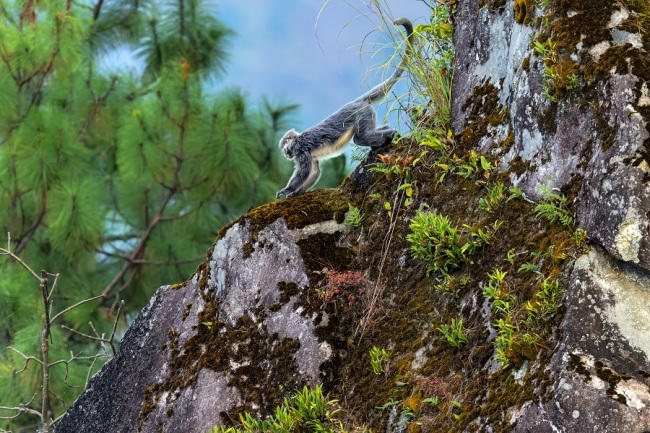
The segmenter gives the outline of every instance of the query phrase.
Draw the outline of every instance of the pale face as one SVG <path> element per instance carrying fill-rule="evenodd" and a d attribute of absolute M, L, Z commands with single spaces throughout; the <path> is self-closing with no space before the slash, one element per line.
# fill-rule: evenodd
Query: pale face
<path fill-rule="evenodd" d="M 299 135 L 293 128 L 287 132 L 285 134 L 280 140 L 279 145 L 283 152 L 286 158 L 291 159 L 295 156 L 296 139 Z"/>

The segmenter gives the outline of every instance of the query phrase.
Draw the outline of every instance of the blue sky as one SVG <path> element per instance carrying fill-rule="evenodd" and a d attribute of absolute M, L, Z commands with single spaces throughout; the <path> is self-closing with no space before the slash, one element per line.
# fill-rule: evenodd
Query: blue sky
<path fill-rule="evenodd" d="M 382 36 L 381 21 L 371 0 L 215 0 L 217 15 L 223 23 L 238 32 L 232 41 L 227 72 L 222 83 L 227 86 L 238 86 L 255 101 L 264 95 L 274 102 L 297 103 L 301 108 L 294 117 L 296 129 L 302 130 L 318 122 L 347 102 L 353 99 L 391 74 L 394 70 L 378 67 L 395 51 L 386 36 Z M 378 0 L 390 20 L 405 16 L 416 24 L 428 21 L 429 7 L 421 0 Z M 406 88 L 404 84 L 395 87 L 395 94 L 403 93 Z M 387 106 L 377 105 L 380 119 Z"/>

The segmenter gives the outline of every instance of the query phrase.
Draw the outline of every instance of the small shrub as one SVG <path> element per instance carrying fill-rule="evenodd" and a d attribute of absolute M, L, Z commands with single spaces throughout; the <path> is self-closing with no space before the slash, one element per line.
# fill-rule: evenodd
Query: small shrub
<path fill-rule="evenodd" d="M 441 325 L 438 329 L 445 337 L 448 343 L 455 348 L 460 349 L 463 345 L 467 344 L 468 340 L 467 336 L 463 329 L 463 323 L 462 319 L 458 320 L 452 319 L 449 325 L 445 324 Z"/>
<path fill-rule="evenodd" d="M 390 353 L 384 349 L 373 346 L 373 348 L 369 351 L 371 368 L 374 374 L 377 375 L 384 371 L 386 367 L 390 357 Z"/>
<path fill-rule="evenodd" d="M 499 204 L 500 204 L 504 197 L 504 185 L 502 182 L 498 182 L 495 184 L 487 188 L 487 197 L 483 197 L 479 199 L 479 208 L 484 211 L 488 213 L 492 213 Z"/>
<path fill-rule="evenodd" d="M 445 275 L 450 271 L 458 267 L 466 260 L 472 249 L 471 245 L 463 242 L 457 228 L 453 226 L 447 216 L 436 213 L 423 213 L 418 210 L 418 215 L 411 221 L 410 226 L 411 233 L 406 238 L 410 242 L 413 258 L 422 259 L 428 262 L 427 272 L 439 272 Z"/>
<path fill-rule="evenodd" d="M 497 220 L 492 227 L 485 230 L 479 228 L 475 229 L 466 224 L 460 229 L 452 225 L 447 216 L 436 213 L 424 213 L 418 210 L 418 215 L 411 220 L 410 227 L 411 233 L 407 235 L 407 240 L 410 244 L 413 258 L 428 261 L 427 273 L 436 272 L 444 276 L 464 263 L 469 262 L 470 258 L 479 247 L 490 243 L 493 233 L 498 230 L 503 222 Z"/>

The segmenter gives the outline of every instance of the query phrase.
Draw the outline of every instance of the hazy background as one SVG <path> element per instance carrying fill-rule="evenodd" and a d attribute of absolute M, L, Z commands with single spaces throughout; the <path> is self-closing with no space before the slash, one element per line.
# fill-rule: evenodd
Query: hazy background
<path fill-rule="evenodd" d="M 355 98 L 394 72 L 392 68 L 378 68 L 395 50 L 385 32 L 395 30 L 391 23 L 383 27 L 371 0 L 215 0 L 218 19 L 238 33 L 232 41 L 224 85 L 239 87 L 255 100 L 266 95 L 272 102 L 299 103 L 300 109 L 295 117 L 295 127 L 300 131 L 318 122 L 347 102 Z M 429 7 L 421 0 L 380 0 L 391 21 L 396 18 L 407 17 L 416 25 L 428 21 Z M 380 119 L 386 111 L 386 104 L 376 104 Z M 395 87 L 394 91 L 398 96 L 407 89 L 403 84 Z M 391 123 L 398 122 L 391 116 Z"/>

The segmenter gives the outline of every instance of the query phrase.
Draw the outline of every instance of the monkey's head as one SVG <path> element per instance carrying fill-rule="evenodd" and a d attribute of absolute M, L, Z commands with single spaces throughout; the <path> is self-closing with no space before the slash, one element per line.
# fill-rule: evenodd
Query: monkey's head
<path fill-rule="evenodd" d="M 287 131 L 281 139 L 279 145 L 287 159 L 292 159 L 295 155 L 298 144 L 296 140 L 300 134 L 294 129 L 290 129 L 292 130 Z"/>

